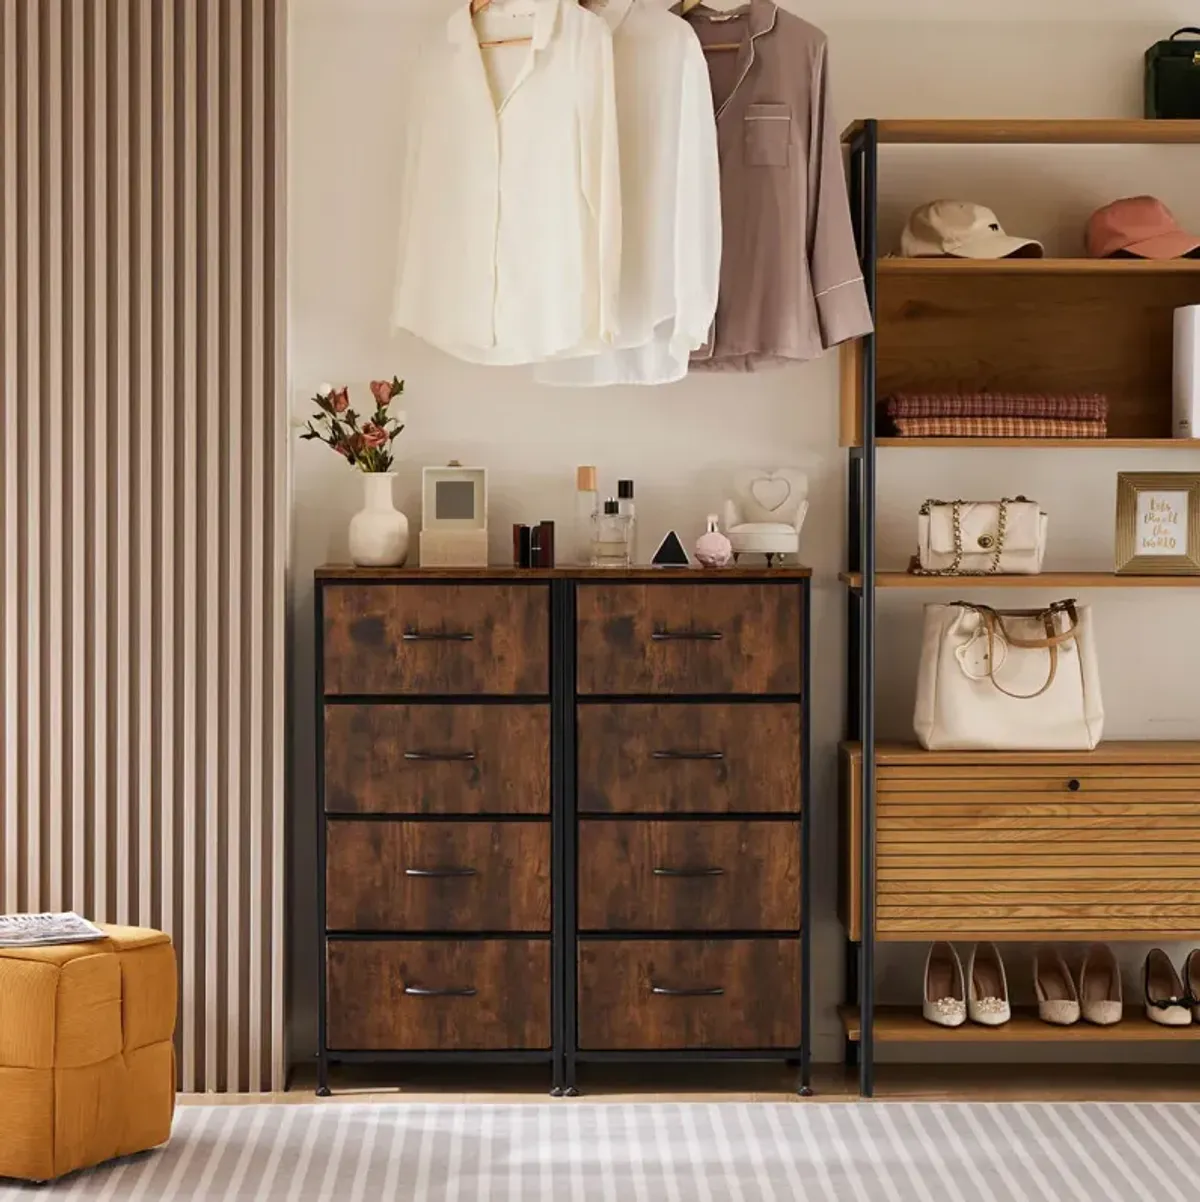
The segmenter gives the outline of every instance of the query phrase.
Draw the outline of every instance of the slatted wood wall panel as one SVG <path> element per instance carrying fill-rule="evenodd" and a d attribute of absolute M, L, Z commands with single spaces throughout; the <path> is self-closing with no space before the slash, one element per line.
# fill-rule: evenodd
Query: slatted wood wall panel
<path fill-rule="evenodd" d="M 3 515 L 0 521 L 0 905 L 5 911 L 69 907 L 101 920 L 163 927 L 176 940 L 181 966 L 180 1071 L 184 1090 L 254 1090 L 281 1086 L 284 1061 L 283 867 L 285 478 L 284 289 L 285 0 L 0 0 L 0 423 Z"/>

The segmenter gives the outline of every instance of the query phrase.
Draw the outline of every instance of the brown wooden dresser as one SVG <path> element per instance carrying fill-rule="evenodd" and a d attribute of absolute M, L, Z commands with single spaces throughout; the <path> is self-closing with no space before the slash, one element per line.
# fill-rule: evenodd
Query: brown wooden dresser
<path fill-rule="evenodd" d="M 321 992 L 318 1092 L 328 1093 L 330 1063 L 378 1060 L 542 1061 L 553 1067 L 553 1093 L 574 1094 L 578 1063 L 606 1059 L 768 1058 L 795 1062 L 807 1092 L 809 1057 L 807 851 L 809 571 L 803 569 L 701 571 L 375 570 L 333 567 L 317 572 Z"/>

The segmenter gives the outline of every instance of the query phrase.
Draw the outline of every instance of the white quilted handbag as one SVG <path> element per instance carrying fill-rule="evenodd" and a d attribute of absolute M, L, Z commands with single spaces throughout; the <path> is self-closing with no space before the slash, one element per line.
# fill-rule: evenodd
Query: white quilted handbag
<path fill-rule="evenodd" d="M 1046 545 L 1048 517 L 1036 502 L 1018 497 L 986 502 L 929 500 L 920 509 L 918 541 L 919 574 L 946 575 L 1035 574 L 1041 572 Z"/>
<path fill-rule="evenodd" d="M 915 733 L 922 747 L 932 750 L 1093 750 L 1102 738 L 1103 713 L 1090 607 L 1063 600 L 1044 610 L 1001 611 L 965 602 L 926 606 L 914 721 Z"/>

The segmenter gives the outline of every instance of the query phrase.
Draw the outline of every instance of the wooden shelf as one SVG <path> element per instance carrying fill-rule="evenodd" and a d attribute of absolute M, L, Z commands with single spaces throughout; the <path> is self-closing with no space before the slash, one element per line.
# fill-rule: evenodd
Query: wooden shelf
<path fill-rule="evenodd" d="M 1200 764 L 1200 740 L 1104 740 L 1094 751 L 929 751 L 912 742 L 881 742 L 876 745 L 876 762 L 879 767 L 911 767 L 915 765 L 968 768 L 979 766 L 999 767 L 1008 766 L 1029 767 L 1047 764 L 1128 765 L 1165 765 L 1172 769 L 1179 764 Z M 861 744 L 849 741 L 841 744 L 841 749 L 854 766 L 861 762 Z"/>
<path fill-rule="evenodd" d="M 1200 275 L 1200 259 L 1143 260 L 1137 259 L 1045 258 L 1012 258 L 984 260 L 949 258 L 914 258 L 890 257 L 877 261 L 877 274 L 888 277 L 915 276 L 943 276 L 957 279 L 987 275 L 1015 276 L 1074 275 L 1099 276 L 1191 275 Z"/>
<path fill-rule="evenodd" d="M 935 437 L 928 438 L 878 437 L 875 444 L 881 449 L 992 449 L 1003 448 L 1101 450 L 1109 449 L 1172 450 L 1200 450 L 1200 439 L 1144 438 L 1069 439 L 1051 438 L 969 438 Z"/>
<path fill-rule="evenodd" d="M 987 1044 L 992 1043 L 1076 1043 L 1177 1042 L 1190 1043 L 1200 1040 L 1200 1024 L 1171 1029 L 1150 1022 L 1139 1007 L 1126 1006 L 1124 1022 L 1111 1027 L 1101 1027 L 1081 1022 L 1069 1027 L 1059 1027 L 1040 1021 L 1035 1008 L 1016 1007 L 1010 1022 L 1001 1027 L 989 1028 L 969 1022 L 958 1028 L 942 1028 L 923 1019 L 920 1007 L 885 1006 L 877 1008 L 874 1026 L 875 1041 L 885 1043 Z M 861 1025 L 857 1007 L 840 1007 L 839 1013 L 847 1039 L 856 1042 L 861 1039 Z"/>
<path fill-rule="evenodd" d="M 880 144 L 1036 144 L 1179 145 L 1200 144 L 1200 120 L 1099 119 L 978 119 L 940 120 L 912 119 L 898 120 L 877 120 L 877 137 Z M 842 136 L 843 141 L 849 141 L 864 128 L 865 122 L 859 119 L 847 127 Z"/>
<path fill-rule="evenodd" d="M 957 576 L 921 576 L 899 571 L 883 571 L 876 574 L 876 589 L 960 589 L 965 588 L 1056 589 L 1127 588 L 1200 588 L 1200 576 L 1170 576 L 1120 575 L 1098 572 L 1045 572 L 1038 575 Z M 862 589 L 862 573 L 841 572 L 838 579 L 853 589 Z"/>

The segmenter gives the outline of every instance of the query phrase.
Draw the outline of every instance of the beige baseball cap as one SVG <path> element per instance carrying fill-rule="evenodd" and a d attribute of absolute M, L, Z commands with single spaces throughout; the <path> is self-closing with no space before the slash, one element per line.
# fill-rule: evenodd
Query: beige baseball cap
<path fill-rule="evenodd" d="M 1043 257 L 1045 248 L 1037 240 L 1010 236 L 1005 233 L 992 210 L 971 202 L 952 200 L 937 200 L 921 206 L 912 213 L 901 237 L 901 254 L 905 257 L 947 256 L 971 259 L 996 259 L 1010 257 Z"/>

